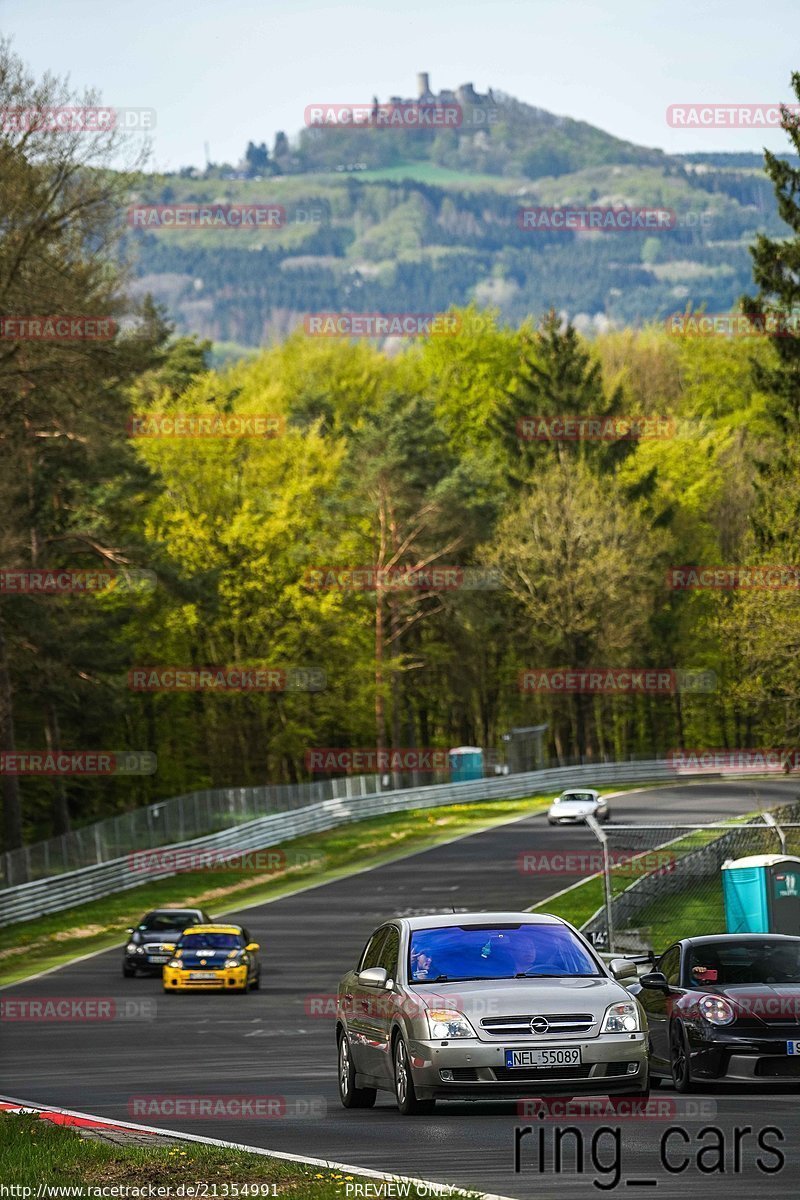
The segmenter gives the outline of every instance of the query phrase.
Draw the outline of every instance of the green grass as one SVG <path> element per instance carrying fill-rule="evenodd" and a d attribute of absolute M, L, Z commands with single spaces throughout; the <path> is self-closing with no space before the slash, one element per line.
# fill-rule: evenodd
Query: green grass
<path fill-rule="evenodd" d="M 687 892 L 682 892 L 653 903 L 639 913 L 637 917 L 637 926 L 647 930 L 651 945 L 657 951 L 662 951 L 679 938 L 718 933 L 726 928 L 721 880 L 718 876 L 700 881 Z"/>
<path fill-rule="evenodd" d="M 379 865 L 402 856 L 548 807 L 554 793 L 532 798 L 453 805 L 397 813 L 340 826 L 330 831 L 304 836 L 282 844 L 279 848 L 286 856 L 286 869 L 247 876 L 236 870 L 186 872 L 165 880 L 155 880 L 99 900 L 0 929 L 0 983 L 10 983 L 88 953 L 123 944 L 126 930 L 148 909 L 158 907 L 205 907 L 215 917 L 359 870 Z"/>
<path fill-rule="evenodd" d="M 347 1183 L 367 1183 L 365 1176 L 248 1153 L 242 1150 L 185 1143 L 147 1147 L 112 1145 L 79 1136 L 75 1131 L 29 1115 L 0 1116 L 0 1183 L 20 1187 L 30 1187 L 34 1196 L 38 1185 L 146 1188 L 150 1185 L 175 1189 L 181 1184 L 209 1184 L 206 1196 L 213 1196 L 215 1184 L 219 1195 L 226 1195 L 223 1185 L 249 1185 L 250 1195 L 279 1196 L 291 1200 L 344 1200 Z M 413 1198 L 428 1194 L 412 1185 L 408 1194 Z"/>

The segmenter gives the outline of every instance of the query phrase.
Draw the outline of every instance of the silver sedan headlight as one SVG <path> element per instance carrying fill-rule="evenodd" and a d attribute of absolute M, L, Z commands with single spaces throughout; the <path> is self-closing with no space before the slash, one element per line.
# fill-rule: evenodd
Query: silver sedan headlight
<path fill-rule="evenodd" d="M 457 1010 L 439 1009 L 433 1009 L 426 1014 L 431 1038 L 435 1040 L 471 1037 L 473 1038 L 477 1036 L 472 1026 L 465 1016 Z"/>
<path fill-rule="evenodd" d="M 641 1031 L 641 1024 L 638 1006 L 634 1001 L 624 1001 L 608 1006 L 600 1032 L 605 1033 L 628 1033 Z"/>

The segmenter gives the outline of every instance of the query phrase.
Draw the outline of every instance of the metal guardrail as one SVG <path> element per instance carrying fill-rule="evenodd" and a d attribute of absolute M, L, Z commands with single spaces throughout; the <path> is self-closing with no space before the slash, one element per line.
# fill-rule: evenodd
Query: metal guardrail
<path fill-rule="evenodd" d="M 267 849 L 306 834 L 324 831 L 346 823 L 405 810 L 485 800 L 514 799 L 558 790 L 573 785 L 656 781 L 676 778 L 675 769 L 663 759 L 646 762 L 629 762 L 557 768 L 505 776 L 325 800 L 289 811 L 270 814 L 199 838 L 158 847 L 164 852 L 182 849 L 239 851 Z M 151 880 L 173 876 L 174 870 L 153 871 L 149 866 L 146 875 L 132 863 L 132 853 L 101 863 L 0 890 L 0 926 L 54 912 L 138 886 Z"/>
<path fill-rule="evenodd" d="M 329 799 L 370 794 L 385 790 L 378 775 L 363 775 L 289 785 L 270 785 L 199 790 L 108 817 L 62 835 L 0 853 L 0 889 L 113 860 L 137 849 L 161 847 L 229 828 L 271 813 L 290 811 Z"/>

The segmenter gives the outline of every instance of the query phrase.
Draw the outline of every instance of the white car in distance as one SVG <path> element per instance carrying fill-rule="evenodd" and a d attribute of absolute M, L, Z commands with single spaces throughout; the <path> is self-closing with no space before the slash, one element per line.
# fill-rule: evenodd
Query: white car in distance
<path fill-rule="evenodd" d="M 548 812 L 548 823 L 552 825 L 584 823 L 587 816 L 592 816 L 599 822 L 606 823 L 610 818 L 610 810 L 604 797 L 596 790 L 584 788 L 574 788 L 565 791 L 555 799 Z"/>

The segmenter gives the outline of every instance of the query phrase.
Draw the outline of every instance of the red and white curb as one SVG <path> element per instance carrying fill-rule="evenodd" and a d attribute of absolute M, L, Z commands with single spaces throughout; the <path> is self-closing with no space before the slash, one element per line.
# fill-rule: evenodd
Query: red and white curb
<path fill-rule="evenodd" d="M 64 1126 L 80 1128 L 99 1128 L 149 1134 L 155 1137 L 163 1136 L 176 1140 L 239 1150 L 263 1156 L 337 1171 L 394 1184 L 400 1183 L 418 1187 L 430 1193 L 445 1196 L 480 1196 L 482 1200 L 515 1200 L 509 1197 L 456 1187 L 414 1177 L 378 1171 L 334 1161 L 270 1150 L 260 1147 L 124 1121 L 116 1121 L 77 1111 L 53 1106 L 42 1105 L 6 1096 L 0 1096 L 0 1114 L 38 1113 L 40 1118 Z"/>

